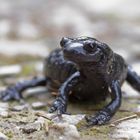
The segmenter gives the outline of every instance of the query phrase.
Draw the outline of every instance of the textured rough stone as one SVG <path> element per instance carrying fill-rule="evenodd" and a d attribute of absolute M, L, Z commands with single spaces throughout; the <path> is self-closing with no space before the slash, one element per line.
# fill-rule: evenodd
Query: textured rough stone
<path fill-rule="evenodd" d="M 48 104 L 41 102 L 36 102 L 32 103 L 33 110 L 34 109 L 40 109 L 46 106 Z"/>
<path fill-rule="evenodd" d="M 58 124 L 53 124 L 49 129 L 48 137 L 49 139 L 58 140 L 64 140 L 68 139 L 69 140 L 73 140 L 80 139 L 80 135 L 78 131 L 77 132 L 77 128 L 73 125 L 71 125 L 67 123 L 56 123 Z"/>
<path fill-rule="evenodd" d="M 136 140 L 140 140 L 140 119 L 134 119 L 126 121 L 125 121 L 121 123 L 117 126 L 116 130 L 113 135 L 113 138 L 120 139 L 129 139 Z"/>
<path fill-rule="evenodd" d="M 8 140 L 8 137 L 2 133 L 0 131 L 0 140 Z"/>

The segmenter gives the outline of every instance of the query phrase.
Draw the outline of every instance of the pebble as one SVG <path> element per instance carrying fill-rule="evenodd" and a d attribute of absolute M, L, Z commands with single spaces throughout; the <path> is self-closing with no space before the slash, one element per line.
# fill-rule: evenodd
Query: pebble
<path fill-rule="evenodd" d="M 62 115 L 61 119 L 60 117 L 59 119 L 55 114 L 51 114 L 43 112 L 38 113 L 36 114 L 41 114 L 38 116 L 40 116 L 36 122 L 39 122 L 40 124 L 44 123 L 46 134 L 48 134 L 48 139 L 59 140 L 64 140 L 68 139 L 71 140 L 75 140 L 80 139 L 80 135 L 75 125 L 85 117 L 85 115 Z M 50 118 L 50 120 L 48 119 L 46 118 Z"/>
<path fill-rule="evenodd" d="M 38 117 L 36 121 L 33 123 L 38 123 L 43 127 L 44 124 L 46 119 L 42 117 Z"/>
<path fill-rule="evenodd" d="M 9 115 L 8 111 L 9 105 L 8 103 L 0 103 L 0 116 L 3 117 L 8 117 Z"/>
<path fill-rule="evenodd" d="M 10 114 L 6 111 L 2 111 L 1 113 L 0 111 L 0 116 L 3 117 L 8 117 L 9 115 Z"/>
<path fill-rule="evenodd" d="M 80 115 L 82 114 L 76 115 L 64 115 L 66 114 L 62 115 L 62 118 L 61 119 L 57 117 L 56 116 L 53 120 L 53 122 L 57 123 L 61 123 L 59 122 L 64 123 L 68 123 L 72 125 L 75 125 L 85 117 L 85 115 Z"/>
<path fill-rule="evenodd" d="M 41 127 L 40 123 L 30 123 L 28 124 L 23 126 L 19 129 L 23 131 L 23 133 L 29 134 L 34 132 L 37 131 L 41 130 L 42 126 Z"/>
<path fill-rule="evenodd" d="M 73 115 L 69 115 L 63 114 L 61 118 L 60 118 L 55 114 L 45 113 L 45 111 L 40 111 L 35 113 L 37 114 L 37 115 L 41 117 L 45 118 L 49 120 L 52 120 L 52 122 L 57 123 L 67 123 L 72 125 L 76 125 L 77 124 L 83 119 L 84 119 L 85 115 L 83 114 Z"/>
<path fill-rule="evenodd" d="M 4 110 L 7 110 L 9 106 L 9 104 L 7 103 L 0 102 L 0 108 Z"/>
<path fill-rule="evenodd" d="M 20 65 L 13 65 L 9 66 L 1 66 L 0 69 L 0 75 L 1 77 L 6 76 L 16 75 L 20 73 L 22 69 Z"/>
<path fill-rule="evenodd" d="M 35 109 L 40 109 L 44 107 L 46 107 L 47 104 L 43 102 L 35 102 L 33 103 L 32 104 L 32 108 Z"/>
<path fill-rule="evenodd" d="M 76 126 L 68 124 L 69 123 L 56 123 L 58 124 L 54 124 L 50 127 L 49 128 L 48 139 L 59 140 L 67 140 L 65 139 L 72 140 L 76 140 L 80 139 L 80 135 L 78 131 L 77 130 Z"/>
<path fill-rule="evenodd" d="M 25 109 L 28 109 L 29 105 L 27 104 L 23 104 L 25 105 L 18 105 L 13 107 L 12 110 L 15 111 L 21 111 Z"/>

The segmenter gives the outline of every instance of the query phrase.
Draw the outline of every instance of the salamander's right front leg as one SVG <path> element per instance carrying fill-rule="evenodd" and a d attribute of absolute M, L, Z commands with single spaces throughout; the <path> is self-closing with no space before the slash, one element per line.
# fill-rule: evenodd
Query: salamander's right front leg
<path fill-rule="evenodd" d="M 79 72 L 75 72 L 74 74 L 69 77 L 66 81 L 66 82 L 63 83 L 59 90 L 59 94 L 55 101 L 53 102 L 52 106 L 49 111 L 50 113 L 54 113 L 52 112 L 57 111 L 58 116 L 59 115 L 64 114 L 66 113 L 67 105 L 69 94 L 73 87 L 77 84 L 79 80 L 80 74 Z"/>
<path fill-rule="evenodd" d="M 34 78 L 31 80 L 20 82 L 19 81 L 16 85 L 8 87 L 6 90 L 0 92 L 0 98 L 4 101 L 14 100 L 18 100 L 22 99 L 22 92 L 27 89 L 30 88 L 38 86 L 45 86 L 47 82 L 47 78 Z"/>

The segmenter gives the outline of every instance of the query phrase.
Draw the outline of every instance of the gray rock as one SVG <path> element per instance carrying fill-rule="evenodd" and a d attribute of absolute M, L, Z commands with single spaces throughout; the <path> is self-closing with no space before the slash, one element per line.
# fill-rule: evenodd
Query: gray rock
<path fill-rule="evenodd" d="M 0 116 L 3 117 L 8 117 L 9 115 L 8 111 L 9 105 L 8 103 L 0 103 Z"/>
<path fill-rule="evenodd" d="M 42 124 L 43 122 L 44 124 L 46 133 L 48 134 L 48 139 L 59 140 L 64 140 L 68 139 L 69 140 L 73 140 L 80 139 L 80 135 L 75 125 L 85 117 L 85 115 L 62 115 L 62 117 L 60 118 L 55 115 L 57 114 L 52 114 L 46 113 L 42 111 L 41 112 L 37 112 L 38 116 L 40 116 L 36 122 L 38 122 Z"/>
<path fill-rule="evenodd" d="M 48 139 L 59 140 L 67 140 L 65 139 L 71 140 L 75 140 L 80 139 L 80 135 L 78 131 L 77 130 L 76 126 L 68 124 L 69 123 L 56 123 L 58 124 L 54 124 L 50 127 L 49 128 Z"/>
<path fill-rule="evenodd" d="M 5 110 L 8 110 L 9 106 L 9 104 L 7 103 L 0 102 L 0 109 L 3 110 L 1 109 Z"/>
<path fill-rule="evenodd" d="M 35 102 L 33 103 L 32 104 L 32 108 L 35 109 L 40 109 L 44 107 L 46 107 L 47 104 L 43 102 Z"/>
<path fill-rule="evenodd" d="M 73 125 L 75 125 L 81 121 L 85 116 L 84 114 L 72 115 L 68 115 L 64 114 L 60 117 L 59 117 L 55 114 L 46 113 L 45 111 L 38 111 L 36 112 L 37 116 L 39 116 L 45 118 L 45 119 L 52 120 L 52 122 L 57 123 L 67 123 Z"/>
<path fill-rule="evenodd" d="M 81 114 L 77 115 L 62 115 L 62 118 L 61 119 L 57 117 L 53 119 L 53 122 L 58 123 L 67 123 L 73 125 L 75 125 L 85 117 L 85 115 L 79 115 Z"/>
<path fill-rule="evenodd" d="M 10 114 L 6 111 L 1 111 L 0 114 L 1 117 L 8 117 L 9 115 Z"/>
<path fill-rule="evenodd" d="M 41 125 L 43 127 L 44 124 L 46 119 L 42 117 L 38 117 L 38 119 L 33 123 L 37 124 L 36 123 Z"/>
<path fill-rule="evenodd" d="M 21 71 L 21 66 L 19 65 L 13 65 L 9 66 L 1 66 L 0 69 L 0 76 L 3 76 L 1 77 L 6 76 L 16 75 L 19 74 Z"/>
<path fill-rule="evenodd" d="M 35 131 L 39 131 L 40 130 L 42 126 L 41 127 L 40 123 L 30 123 L 26 125 L 25 125 L 20 128 L 20 131 L 21 129 L 23 133 L 29 134 L 35 132 Z"/>
<path fill-rule="evenodd" d="M 129 139 L 136 140 L 140 140 L 140 119 L 133 119 L 131 120 L 125 121 L 121 123 L 117 126 L 115 131 L 113 135 L 113 138 L 118 139 Z"/>
<path fill-rule="evenodd" d="M 29 104 L 26 104 L 22 105 L 18 105 L 13 107 L 12 110 L 15 111 L 21 111 L 29 108 Z"/>

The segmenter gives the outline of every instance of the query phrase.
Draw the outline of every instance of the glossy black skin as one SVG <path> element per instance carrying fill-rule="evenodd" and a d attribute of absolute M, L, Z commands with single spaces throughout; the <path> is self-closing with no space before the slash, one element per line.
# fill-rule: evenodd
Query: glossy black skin
<path fill-rule="evenodd" d="M 74 99 L 83 101 L 88 100 L 95 102 L 98 102 L 106 99 L 109 94 L 111 98 L 111 102 L 95 115 L 90 117 L 85 117 L 89 125 L 99 125 L 107 123 L 117 111 L 121 104 L 121 86 L 126 79 L 136 90 L 140 91 L 140 78 L 125 62 L 123 58 L 119 55 L 113 52 L 108 45 L 97 40 L 93 38 L 87 37 L 81 37 L 79 38 L 63 38 L 60 43 L 62 48 L 53 51 L 45 61 L 44 68 L 44 78 L 35 78 L 29 81 L 26 81 L 22 83 L 18 83 L 14 86 L 8 88 L 1 93 L 1 98 L 5 101 L 12 99 L 20 100 L 22 97 L 22 91 L 28 88 L 39 86 L 47 86 L 50 91 L 58 91 L 58 95 L 49 111 L 52 112 L 57 111 L 58 115 L 66 113 L 67 105 L 69 99 Z"/>

